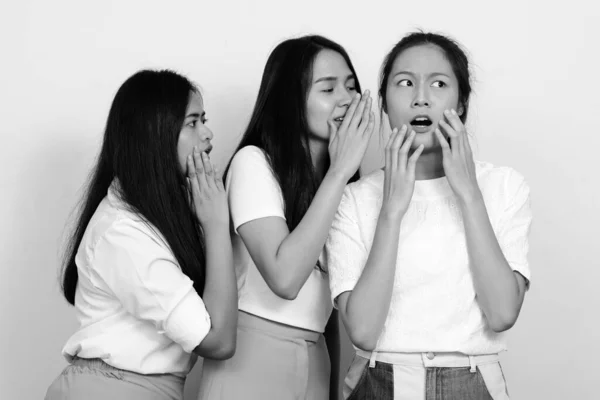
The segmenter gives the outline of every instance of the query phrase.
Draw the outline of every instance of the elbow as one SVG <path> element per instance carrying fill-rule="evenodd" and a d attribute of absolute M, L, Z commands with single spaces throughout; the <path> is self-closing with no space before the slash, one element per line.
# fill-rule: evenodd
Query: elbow
<path fill-rule="evenodd" d="M 295 286 L 292 282 L 269 282 L 268 285 L 274 294 L 283 299 L 288 300 L 295 300 L 299 294 L 300 288 Z"/>
<path fill-rule="evenodd" d="M 229 359 L 233 357 L 236 351 L 236 335 L 229 336 L 231 335 L 225 335 L 228 336 L 223 339 L 213 350 L 210 358 L 217 360 L 225 360 Z"/>
<path fill-rule="evenodd" d="M 216 348 L 211 358 L 217 360 L 226 360 L 231 358 L 234 356 L 236 349 L 236 343 L 234 342 L 232 343 L 224 344 L 217 349 Z"/>
<path fill-rule="evenodd" d="M 377 342 L 377 335 L 365 330 L 361 331 L 357 329 L 357 330 L 348 330 L 349 337 L 353 344 L 360 349 L 366 351 L 372 351 L 375 349 Z"/>
<path fill-rule="evenodd" d="M 518 316 L 518 312 L 509 311 L 511 312 L 497 313 L 496 315 L 492 315 L 491 318 L 488 318 L 488 325 L 493 332 L 500 333 L 506 331 L 512 328 L 516 322 Z"/>

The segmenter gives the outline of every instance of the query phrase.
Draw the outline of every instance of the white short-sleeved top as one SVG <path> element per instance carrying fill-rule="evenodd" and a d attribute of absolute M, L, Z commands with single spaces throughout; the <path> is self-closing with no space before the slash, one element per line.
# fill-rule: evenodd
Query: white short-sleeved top
<path fill-rule="evenodd" d="M 327 273 L 315 268 L 294 300 L 288 300 L 278 297 L 268 286 L 252 259 L 243 241 L 237 232 L 237 228 L 247 222 L 266 217 L 279 217 L 285 219 L 284 202 L 281 189 L 262 150 L 254 146 L 246 146 L 238 151 L 232 159 L 226 181 L 230 209 L 234 231 L 232 241 L 234 260 L 238 283 L 239 309 L 257 316 L 276 322 L 317 332 L 323 332 L 332 310 Z M 325 265 L 325 259 L 321 258 L 322 264 Z"/>
<path fill-rule="evenodd" d="M 488 326 L 484 315 L 477 302 L 470 269 L 462 216 L 455 196 L 447 179 L 443 178 L 416 181 L 412 200 L 401 224 L 395 278 L 389 313 L 377 345 L 377 350 L 392 352 L 460 352 L 471 355 L 496 353 L 506 349 L 505 334 L 493 332 Z M 326 244 L 331 292 L 333 301 L 343 292 L 353 290 L 366 263 L 373 241 L 382 201 L 384 173 L 379 170 L 348 186 L 345 191 Z M 488 163 L 476 162 L 477 178 L 492 225 L 504 255 L 512 269 L 519 272 L 529 281 L 530 271 L 527 258 L 529 233 L 532 216 L 530 205 L 529 187 L 522 176 L 511 168 L 494 166 Z"/>
<path fill-rule="evenodd" d="M 85 358 L 100 358 L 108 364 L 118 368 L 144 374 L 170 373 L 182 376 L 189 373 L 197 357 L 191 353 L 201 342 L 210 330 L 210 318 L 202 300 L 193 287 L 193 283 L 181 270 L 174 256 L 160 234 L 149 226 L 139 215 L 128 210 L 127 205 L 119 198 L 116 180 L 98 207 L 87 227 L 76 256 L 78 283 L 75 296 L 75 308 L 80 327 L 64 346 L 63 354 L 68 360 L 74 356 Z"/>

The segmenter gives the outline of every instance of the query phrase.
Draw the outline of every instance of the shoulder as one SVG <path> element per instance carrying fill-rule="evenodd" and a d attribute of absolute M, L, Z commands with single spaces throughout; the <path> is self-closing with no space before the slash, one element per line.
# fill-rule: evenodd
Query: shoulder
<path fill-rule="evenodd" d="M 267 156 L 263 150 L 256 146 L 250 145 L 252 146 L 246 146 L 238 150 L 235 154 L 232 159 L 232 166 L 236 164 L 258 163 L 259 164 L 268 164 Z"/>
<path fill-rule="evenodd" d="M 158 230 L 137 213 L 120 206 L 112 204 L 101 204 L 95 216 L 91 221 L 86 234 L 88 237 L 87 243 L 91 250 L 96 249 L 99 243 L 103 243 L 112 248 L 123 248 L 134 253 L 137 249 L 143 249 L 148 252 L 152 249 L 159 249 L 166 250 L 168 247 Z"/>
<path fill-rule="evenodd" d="M 509 199 L 515 197 L 519 192 L 527 196 L 529 193 L 529 186 L 524 176 L 512 167 L 504 166 L 497 166 L 488 162 L 476 161 L 477 179 L 482 191 L 495 194 Z"/>
<path fill-rule="evenodd" d="M 348 184 L 346 188 L 346 192 L 358 198 L 374 196 L 379 196 L 382 192 L 383 189 L 384 173 L 382 169 L 377 169 L 366 175 L 361 177 L 358 181 Z"/>

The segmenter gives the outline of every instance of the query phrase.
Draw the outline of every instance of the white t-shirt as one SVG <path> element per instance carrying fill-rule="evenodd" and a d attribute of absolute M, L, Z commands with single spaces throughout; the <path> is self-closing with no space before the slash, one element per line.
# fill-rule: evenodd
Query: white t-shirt
<path fill-rule="evenodd" d="M 471 355 L 496 353 L 506 349 L 505 334 L 493 332 L 488 326 L 484 315 L 477 302 L 470 269 L 462 216 L 455 196 L 447 180 L 443 178 L 416 181 L 412 200 L 401 224 L 395 278 L 389 313 L 377 345 L 377 350 L 391 352 L 460 352 Z M 332 297 L 334 301 L 341 292 L 352 291 L 361 275 L 372 246 L 382 201 L 384 173 L 379 170 L 347 186 L 332 226 L 326 245 Z M 530 271 L 527 259 L 529 233 L 532 216 L 530 207 L 529 188 L 523 177 L 511 168 L 495 167 L 488 163 L 476 162 L 477 178 L 495 234 L 505 257 L 512 269 L 521 273 L 526 279 L 530 280 Z"/>
<path fill-rule="evenodd" d="M 140 216 L 128 210 L 126 204 L 118 197 L 118 184 L 115 180 L 88 225 L 76 256 L 78 282 L 75 298 L 75 308 L 80 327 L 64 346 L 63 355 L 68 359 L 74 356 L 85 358 L 100 358 L 108 364 L 118 368 L 144 374 L 170 373 L 182 376 L 189 372 L 196 360 L 196 356 L 190 353 L 197 347 L 210 330 L 210 318 L 202 300 L 193 287 L 193 283 L 181 270 L 174 256 L 161 236 L 144 222 Z"/>
<path fill-rule="evenodd" d="M 243 241 L 237 232 L 238 227 L 250 221 L 266 217 L 279 217 L 285 219 L 284 204 L 281 189 L 262 150 L 254 146 L 246 146 L 238 151 L 232 159 L 226 181 L 229 203 L 233 226 L 235 230 L 232 239 L 233 252 L 238 284 L 239 309 L 257 316 L 273 321 L 318 332 L 323 332 L 332 310 L 327 274 L 315 268 L 294 300 L 287 300 L 277 296 L 268 286 L 252 259 Z"/>

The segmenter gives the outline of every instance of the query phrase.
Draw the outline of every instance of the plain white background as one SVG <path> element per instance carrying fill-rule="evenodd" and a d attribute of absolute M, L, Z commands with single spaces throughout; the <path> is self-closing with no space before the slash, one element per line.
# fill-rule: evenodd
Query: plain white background
<path fill-rule="evenodd" d="M 502 356 L 512 399 L 593 399 L 592 377 L 597 378 L 600 262 L 600 192 L 598 171 L 600 70 L 598 14 L 591 2 L 499 1 L 369 1 L 361 2 L 295 1 L 178 1 L 164 2 L 107 0 L 99 2 L 29 0 L 2 4 L 0 14 L 0 135 L 0 249 L 0 399 L 42 399 L 47 387 L 66 364 L 59 352 L 76 325 L 74 313 L 60 295 L 57 277 L 61 247 L 68 219 L 97 153 L 110 103 L 120 83 L 140 68 L 171 68 L 188 75 L 202 86 L 210 126 L 215 133 L 213 158 L 222 166 L 231 155 L 252 109 L 266 58 L 278 41 L 301 34 L 320 33 L 340 42 L 349 51 L 364 88 L 375 91 L 379 67 L 387 50 L 408 31 L 419 28 L 451 34 L 469 50 L 476 80 L 469 125 L 477 158 L 513 167 L 525 175 L 531 187 L 535 219 L 531 240 L 532 286 L 517 324 L 510 333 L 509 351 Z M 381 165 L 380 144 L 375 137 L 362 168 L 367 173 Z M 193 371 L 186 387 L 186 399 L 194 399 L 201 363 Z M 348 363 L 352 353 L 345 338 L 343 362 Z"/>

